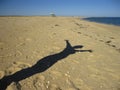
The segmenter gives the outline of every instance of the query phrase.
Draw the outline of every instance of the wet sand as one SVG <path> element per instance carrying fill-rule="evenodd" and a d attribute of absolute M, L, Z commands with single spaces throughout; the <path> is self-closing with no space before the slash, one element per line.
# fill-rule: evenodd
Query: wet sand
<path fill-rule="evenodd" d="M 91 22 L 86 21 L 78 18 L 68 17 L 39 17 L 0 17 L 0 80 L 1 78 L 0 85 L 0 90 L 2 90 L 4 84 L 6 89 L 7 90 L 120 90 L 120 27 L 118 26 L 102 24 Z M 81 46 L 83 47 L 79 48 L 80 52 L 75 53 L 70 52 L 72 47 L 77 45 Z M 72 46 L 67 48 L 65 40 L 69 40 L 69 42 Z M 37 67 L 34 69 L 32 68 L 37 65 L 40 66 L 38 71 Z M 47 68 L 42 71 L 41 72 L 42 68 Z M 56 54 L 60 56 L 56 58 Z M 10 82 L 8 85 L 5 83 Z M 90 49 L 93 52 L 89 52 Z M 39 62 L 43 60 L 43 63 Z M 53 64 L 53 59 L 55 61 Z M 21 78 L 18 80 L 16 79 Z"/>

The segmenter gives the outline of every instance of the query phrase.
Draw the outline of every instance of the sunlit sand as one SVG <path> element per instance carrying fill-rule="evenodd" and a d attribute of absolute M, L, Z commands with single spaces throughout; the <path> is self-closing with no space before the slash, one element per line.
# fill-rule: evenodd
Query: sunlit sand
<path fill-rule="evenodd" d="M 120 27 L 118 26 L 103 24 L 96 23 L 83 20 L 76 17 L 46 17 L 33 16 L 29 17 L 0 17 L 0 78 L 3 85 L 6 85 L 6 90 L 119 90 L 120 88 L 120 31 Z M 30 71 L 31 71 L 30 75 L 25 71 L 32 67 L 36 65 L 36 63 L 43 59 L 48 57 L 50 63 L 45 62 L 39 65 L 45 64 L 44 70 L 40 72 L 35 68 L 33 72 L 31 68 Z M 13 76 L 20 76 L 13 74 L 20 72 L 21 75 L 21 71 L 26 73 L 22 74 L 26 76 L 18 80 L 20 82 L 13 82 L 11 81 L 8 85 L 5 82 L 9 81 L 10 78 L 18 78 Z M 61 55 L 61 51 L 63 56 L 55 57 L 58 61 L 57 61 L 51 66 L 49 66 L 52 61 L 51 57 L 52 55 Z M 78 52 L 70 52 L 72 50 L 70 47 L 77 48 Z M 66 47 L 66 41 L 64 40 L 68 40 L 71 45 L 72 46 Z M 6 80 L 4 76 L 11 76 Z M 2 80 L 6 81 L 3 83 Z"/>

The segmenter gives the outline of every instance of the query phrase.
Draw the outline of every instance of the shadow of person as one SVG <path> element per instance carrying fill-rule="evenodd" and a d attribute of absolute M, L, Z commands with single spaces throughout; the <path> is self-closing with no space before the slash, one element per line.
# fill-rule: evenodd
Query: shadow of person
<path fill-rule="evenodd" d="M 47 56 L 39 60 L 36 64 L 31 67 L 23 69 L 11 75 L 7 76 L 5 76 L 1 79 L 0 80 L 0 90 L 5 90 L 7 87 L 8 86 L 13 82 L 19 83 L 18 82 L 31 76 L 35 74 L 43 72 L 48 69 L 58 61 L 64 59 L 62 58 L 66 58 L 68 56 L 77 52 L 92 52 L 92 50 L 77 50 L 83 47 L 82 45 L 72 46 L 71 45 L 68 40 L 64 40 L 66 41 L 66 46 L 64 50 L 56 54 Z"/>

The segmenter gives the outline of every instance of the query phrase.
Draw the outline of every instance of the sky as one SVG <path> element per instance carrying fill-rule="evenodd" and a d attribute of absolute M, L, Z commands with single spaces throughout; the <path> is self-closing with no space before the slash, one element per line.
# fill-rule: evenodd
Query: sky
<path fill-rule="evenodd" d="M 54 13 L 59 16 L 77 16 L 94 17 L 120 17 L 120 0 L 0 0 L 0 15 L 49 15 L 50 13 Z"/>

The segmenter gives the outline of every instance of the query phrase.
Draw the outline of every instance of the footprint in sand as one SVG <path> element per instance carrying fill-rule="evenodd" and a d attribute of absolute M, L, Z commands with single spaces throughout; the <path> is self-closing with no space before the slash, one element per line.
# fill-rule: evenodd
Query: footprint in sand
<path fill-rule="evenodd" d="M 53 25 L 56 26 L 60 26 L 57 24 Z"/>
<path fill-rule="evenodd" d="M 110 40 L 105 42 L 106 43 L 108 43 L 106 44 L 113 42 Z"/>
<path fill-rule="evenodd" d="M 114 47 L 113 48 L 117 48 L 116 45 L 111 44 L 112 41 L 110 40 L 105 42 L 108 46 Z M 116 50 L 117 50 L 118 49 L 116 49 Z"/>
<path fill-rule="evenodd" d="M 110 37 L 110 39 L 116 39 L 114 37 Z"/>
<path fill-rule="evenodd" d="M 76 32 L 79 34 L 81 34 L 81 32 Z"/>
<path fill-rule="evenodd" d="M 33 85 L 36 89 L 37 90 L 46 90 L 46 86 L 45 83 L 46 85 L 45 81 L 45 77 L 42 75 L 37 75 L 35 79 L 33 81 Z"/>
<path fill-rule="evenodd" d="M 114 45 L 110 45 L 115 48 L 117 46 Z"/>

